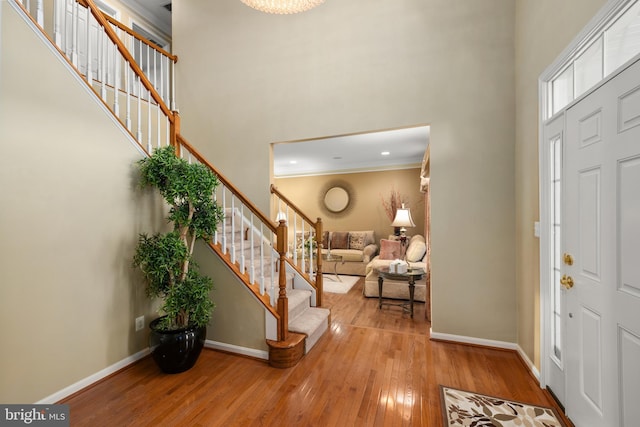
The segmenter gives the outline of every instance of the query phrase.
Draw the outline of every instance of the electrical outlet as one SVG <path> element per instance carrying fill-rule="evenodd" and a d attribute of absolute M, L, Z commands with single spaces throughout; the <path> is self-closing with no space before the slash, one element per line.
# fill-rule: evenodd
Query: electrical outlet
<path fill-rule="evenodd" d="M 135 329 L 136 331 L 140 331 L 144 329 L 145 327 L 145 320 L 144 316 L 140 316 L 135 319 Z"/>

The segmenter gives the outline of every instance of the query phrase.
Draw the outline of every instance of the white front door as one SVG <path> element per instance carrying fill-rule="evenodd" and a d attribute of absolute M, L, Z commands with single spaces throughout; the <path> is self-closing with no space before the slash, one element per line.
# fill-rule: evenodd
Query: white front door
<path fill-rule="evenodd" d="M 566 372 L 566 413 L 578 427 L 640 426 L 640 60 L 567 110 L 566 115 L 563 221 L 564 250 L 573 260 L 563 257 L 563 283 L 566 288 L 566 355 L 564 361 Z"/>

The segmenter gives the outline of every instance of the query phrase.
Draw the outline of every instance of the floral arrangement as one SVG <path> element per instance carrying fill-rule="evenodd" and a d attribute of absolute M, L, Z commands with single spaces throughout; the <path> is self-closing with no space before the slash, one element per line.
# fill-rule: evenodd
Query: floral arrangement
<path fill-rule="evenodd" d="M 394 221 L 397 209 L 401 207 L 403 203 L 402 198 L 400 192 L 392 188 L 389 195 L 388 199 L 385 199 L 381 194 L 381 199 L 382 205 L 388 218 L 390 222 Z"/>

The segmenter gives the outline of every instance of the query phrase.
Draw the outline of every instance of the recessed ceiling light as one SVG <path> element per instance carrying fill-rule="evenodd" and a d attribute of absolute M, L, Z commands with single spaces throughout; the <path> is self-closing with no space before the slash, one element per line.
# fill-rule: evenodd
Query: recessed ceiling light
<path fill-rule="evenodd" d="M 297 164 L 297 160 L 292 160 L 288 163 L 293 164 Z"/>
<path fill-rule="evenodd" d="M 381 152 L 381 154 L 382 156 L 386 156 L 390 155 L 390 152 L 388 151 L 385 151 Z"/>

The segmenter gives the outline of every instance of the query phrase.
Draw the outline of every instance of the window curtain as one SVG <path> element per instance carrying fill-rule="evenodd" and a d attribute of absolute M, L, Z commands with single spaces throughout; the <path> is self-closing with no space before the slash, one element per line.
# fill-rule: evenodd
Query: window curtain
<path fill-rule="evenodd" d="M 427 251 L 426 262 L 426 276 L 429 286 L 429 290 L 431 287 L 430 264 L 430 256 L 431 252 L 430 245 L 430 232 L 431 228 L 430 221 L 430 144 L 426 151 L 423 159 L 420 177 L 420 189 L 424 194 L 424 225 L 425 229 L 424 231 Z M 431 305 L 431 298 L 429 294 L 427 297 L 427 304 Z M 430 308 L 425 308 L 425 317 L 427 317 L 430 310 Z"/>
<path fill-rule="evenodd" d="M 426 150 L 423 158 L 420 177 L 420 191 L 424 193 L 424 216 L 425 231 L 424 231 L 427 249 L 427 275 L 430 276 L 430 208 L 430 144 Z"/>

